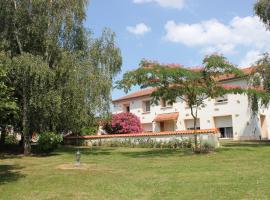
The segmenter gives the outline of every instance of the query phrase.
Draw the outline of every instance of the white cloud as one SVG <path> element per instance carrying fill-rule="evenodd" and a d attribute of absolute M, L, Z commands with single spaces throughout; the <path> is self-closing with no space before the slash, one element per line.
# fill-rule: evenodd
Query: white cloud
<path fill-rule="evenodd" d="M 165 39 L 171 42 L 180 43 L 185 45 L 189 47 L 196 47 L 200 48 L 200 51 L 204 53 L 209 53 L 218 52 L 226 54 L 231 54 L 237 52 L 237 47 L 247 47 L 253 49 L 262 51 L 267 49 L 270 42 L 270 32 L 266 30 L 264 25 L 260 21 L 258 17 L 254 16 L 255 17 L 250 16 L 246 17 L 234 17 L 227 25 L 215 19 L 213 19 L 194 24 L 188 24 L 180 23 L 178 24 L 174 21 L 169 21 L 165 24 L 165 28 L 166 32 Z"/>
<path fill-rule="evenodd" d="M 262 53 L 260 51 L 256 50 L 250 50 L 252 51 L 248 51 L 246 55 L 242 60 L 241 62 L 240 60 L 240 67 L 244 67 L 251 66 L 259 59 L 262 58 Z"/>
<path fill-rule="evenodd" d="M 157 3 L 159 6 L 164 7 L 171 8 L 182 9 L 184 7 L 185 3 L 186 0 L 133 0 L 134 3 L 138 4 L 153 3 Z"/>
<path fill-rule="evenodd" d="M 148 32 L 151 31 L 151 28 L 145 24 L 144 23 L 140 23 L 134 26 L 129 26 L 125 29 L 128 29 L 126 30 L 133 34 L 138 35 L 143 35 Z"/>

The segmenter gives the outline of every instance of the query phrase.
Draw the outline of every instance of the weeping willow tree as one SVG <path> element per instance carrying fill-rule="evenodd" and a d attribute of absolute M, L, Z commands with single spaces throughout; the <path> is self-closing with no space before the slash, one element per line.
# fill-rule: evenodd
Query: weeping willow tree
<path fill-rule="evenodd" d="M 122 62 L 120 49 L 115 45 L 115 34 L 109 29 L 105 29 L 100 37 L 96 38 L 92 38 L 91 34 L 83 25 L 86 15 L 87 0 L 2 0 L 0 4 L 0 49 L 9 61 L 10 65 L 6 65 L 8 69 L 8 86 L 14 89 L 14 93 L 13 98 L 17 100 L 19 120 L 19 129 L 22 130 L 24 139 L 24 150 L 25 154 L 30 154 L 30 148 L 29 139 L 32 132 L 55 131 L 59 132 L 70 131 L 77 132 L 84 126 L 91 126 L 94 122 L 96 115 L 106 115 L 109 111 L 110 95 L 113 79 L 120 70 Z"/>

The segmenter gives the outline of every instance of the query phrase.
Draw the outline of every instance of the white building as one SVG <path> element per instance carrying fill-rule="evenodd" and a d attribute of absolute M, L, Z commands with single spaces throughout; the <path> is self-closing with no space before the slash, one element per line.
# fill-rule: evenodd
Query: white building
<path fill-rule="evenodd" d="M 199 109 L 197 127 L 199 129 L 220 128 L 220 138 L 232 138 L 235 140 L 270 139 L 270 135 L 268 133 L 270 130 L 270 113 L 268 108 L 260 108 L 257 116 L 254 116 L 250 108 L 247 95 L 240 95 L 231 94 L 215 99 L 211 99 L 205 100 L 205 106 Z M 193 129 L 193 120 L 188 107 L 185 102 L 179 99 L 173 105 L 169 105 L 165 102 L 161 100 L 158 105 L 150 104 L 151 97 L 149 95 L 153 92 L 154 88 L 149 88 L 132 93 L 113 101 L 114 109 L 114 113 L 126 112 L 130 112 L 136 115 L 140 118 L 143 128 L 145 132 L 157 132 L 181 130 Z M 232 76 L 224 76 L 219 79 L 222 84 L 245 87 L 249 86 L 247 79 L 253 68 L 246 68 L 242 70 L 246 76 L 241 78 L 239 78 Z"/>

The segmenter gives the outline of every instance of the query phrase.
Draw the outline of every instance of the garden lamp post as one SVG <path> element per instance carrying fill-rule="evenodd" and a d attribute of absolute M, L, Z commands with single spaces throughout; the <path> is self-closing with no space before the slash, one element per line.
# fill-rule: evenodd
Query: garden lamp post
<path fill-rule="evenodd" d="M 79 150 L 79 149 L 78 147 L 77 152 L 75 154 L 75 166 L 80 166 L 80 162 L 81 154 Z M 78 134 L 77 137 L 77 141 L 76 139 L 77 144 L 77 148 L 78 146 Z"/>

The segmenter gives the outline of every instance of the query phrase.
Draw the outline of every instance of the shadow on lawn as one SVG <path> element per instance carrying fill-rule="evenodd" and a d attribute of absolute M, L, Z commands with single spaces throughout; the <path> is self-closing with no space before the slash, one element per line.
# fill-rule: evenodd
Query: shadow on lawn
<path fill-rule="evenodd" d="M 152 149 L 150 150 L 141 151 L 127 152 L 121 152 L 122 155 L 135 158 L 143 158 L 156 157 L 160 157 L 177 156 L 181 156 L 179 157 L 187 156 L 191 156 L 196 155 L 190 150 L 192 149 Z"/>
<path fill-rule="evenodd" d="M 238 147 L 242 148 L 257 147 L 270 147 L 270 141 L 239 141 L 241 142 L 237 141 L 232 141 L 228 142 L 221 143 L 222 145 L 222 147 L 234 147 L 238 148 Z"/>
<path fill-rule="evenodd" d="M 111 155 L 112 151 L 116 150 L 113 148 L 106 148 L 94 147 L 92 148 L 88 147 L 84 147 L 68 146 L 63 146 L 54 153 L 64 153 L 75 154 L 79 148 L 80 153 L 84 155 Z"/>
<path fill-rule="evenodd" d="M 22 154 L 16 154 L 4 153 L 0 153 L 0 160 L 9 159 L 18 159 L 22 158 Z"/>
<path fill-rule="evenodd" d="M 20 171 L 22 168 L 24 168 L 18 165 L 11 165 L 3 164 L 5 165 L 0 165 L 0 185 L 3 184 L 11 182 L 16 181 L 21 178 L 23 178 L 26 176 L 22 174 L 21 173 Z"/>

